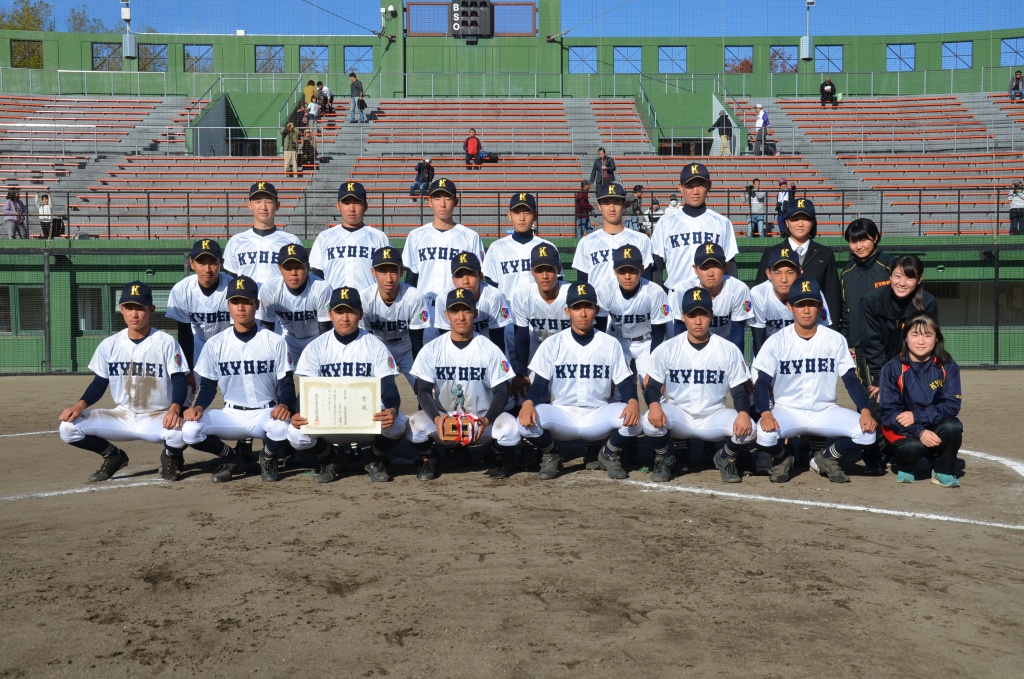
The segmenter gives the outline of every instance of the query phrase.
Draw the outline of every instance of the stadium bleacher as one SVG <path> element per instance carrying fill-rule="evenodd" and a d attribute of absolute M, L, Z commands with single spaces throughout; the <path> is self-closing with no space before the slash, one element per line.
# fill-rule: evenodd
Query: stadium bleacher
<path fill-rule="evenodd" d="M 599 99 L 590 102 L 603 143 L 650 143 L 647 131 L 640 118 L 633 100 Z"/>
<path fill-rule="evenodd" d="M 145 119 L 146 115 L 160 103 L 160 99 L 54 97 L 44 96 L 0 95 L 0 143 L 22 142 L 60 144 L 63 148 L 70 144 L 74 151 L 76 145 L 119 141 Z"/>

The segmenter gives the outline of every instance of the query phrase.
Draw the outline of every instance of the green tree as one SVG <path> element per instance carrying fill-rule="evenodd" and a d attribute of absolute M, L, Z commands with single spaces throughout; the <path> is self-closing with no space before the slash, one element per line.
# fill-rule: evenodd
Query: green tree
<path fill-rule="evenodd" d="M 69 9 L 66 19 L 66 31 L 73 33 L 121 33 L 120 28 L 113 28 L 109 27 L 100 19 L 90 17 L 84 4 L 78 7 L 73 7 Z"/>
<path fill-rule="evenodd" d="M 43 0 L 14 0 L 10 8 L 0 7 L 0 30 L 19 30 L 52 31 L 54 27 L 51 5 Z"/>

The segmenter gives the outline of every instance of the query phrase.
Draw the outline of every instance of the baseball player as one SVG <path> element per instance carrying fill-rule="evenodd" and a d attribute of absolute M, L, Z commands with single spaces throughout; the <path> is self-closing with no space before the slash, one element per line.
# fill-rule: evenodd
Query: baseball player
<path fill-rule="evenodd" d="M 726 273 L 726 259 L 723 248 L 715 243 L 707 243 L 698 248 L 694 256 L 694 271 L 700 283 L 699 287 L 706 289 L 711 294 L 713 307 L 710 332 L 735 344 L 740 350 L 744 352 L 744 334 L 746 321 L 754 317 L 750 289 L 740 280 Z M 684 321 L 676 320 L 676 335 L 686 332 Z M 670 299 L 670 307 L 679 309 L 679 300 Z"/>
<path fill-rule="evenodd" d="M 839 484 L 850 481 L 837 462 L 842 454 L 863 454 L 866 446 L 874 444 L 876 424 L 870 413 L 867 393 L 856 374 L 856 366 L 845 339 L 841 334 L 821 325 L 819 318 L 824 303 L 817 280 L 801 277 L 795 281 L 789 291 L 787 304 L 794 318 L 794 324 L 780 330 L 767 339 L 751 365 L 757 376 L 754 394 L 755 406 L 761 415 L 757 427 L 757 444 L 774 456 L 769 480 L 780 483 L 788 481 L 794 458 L 785 452 L 779 440 L 807 434 L 839 439 L 826 449 L 815 451 L 810 468 Z M 836 376 L 841 377 L 859 413 L 836 405 Z"/>
<path fill-rule="evenodd" d="M 556 247 L 549 244 L 540 244 L 533 248 L 530 258 L 530 270 L 536 284 L 520 288 L 510 303 L 515 330 L 515 363 L 517 374 L 516 388 L 524 393 L 529 384 L 527 377 L 529 364 L 542 342 L 560 331 L 571 327 L 571 322 L 565 312 L 567 295 L 570 285 L 558 279 L 562 269 L 560 255 Z"/>
<path fill-rule="evenodd" d="M 293 234 L 277 229 L 275 222 L 275 216 L 280 207 L 277 191 L 273 184 L 261 181 L 250 185 L 248 205 L 254 216 L 254 224 L 251 230 L 240 232 L 230 238 L 224 252 L 224 271 L 233 277 L 246 276 L 256 281 L 259 286 L 278 277 L 278 254 L 283 246 L 289 244 L 300 244 L 300 239 Z"/>
<path fill-rule="evenodd" d="M 424 344 L 424 330 L 430 326 L 426 302 L 420 291 L 401 281 L 401 264 L 400 253 L 397 249 L 386 247 L 374 251 L 372 258 L 372 271 L 377 283 L 359 292 L 363 306 L 362 327 L 372 333 L 386 344 L 399 369 L 415 389 L 415 379 L 411 372 L 414 361 Z"/>
<path fill-rule="evenodd" d="M 431 316 L 431 326 L 425 333 L 425 340 L 430 341 L 440 334 L 436 327 L 437 314 L 433 305 L 441 291 L 450 289 L 450 266 L 448 262 L 461 252 L 475 253 L 481 260 L 485 257 L 482 242 L 477 233 L 454 220 L 454 212 L 459 203 L 456 184 L 448 178 L 437 178 L 430 185 L 428 203 L 433 213 L 432 221 L 414 229 L 410 232 L 402 252 L 403 265 L 407 270 L 406 282 L 419 290 L 427 300 L 428 312 Z"/>
<path fill-rule="evenodd" d="M 508 384 L 514 374 L 503 353 L 489 340 L 474 332 L 473 326 L 477 313 L 475 297 L 468 290 L 457 288 L 448 293 L 445 300 L 444 312 L 451 330 L 425 345 L 415 361 L 412 372 L 417 379 L 417 393 L 420 410 L 410 417 L 406 437 L 423 458 L 416 477 L 425 481 L 435 479 L 438 459 L 431 449 L 431 441 L 441 442 L 439 432 L 446 414 L 457 413 L 476 421 L 472 443 L 482 445 L 494 441 L 493 462 L 488 471 L 490 478 L 505 478 L 508 474 L 508 461 L 512 460 L 520 439 L 519 429 L 513 416 L 504 412 L 509 395 Z"/>
<path fill-rule="evenodd" d="M 373 420 L 381 422 L 382 434 L 370 437 L 330 435 L 317 438 L 301 432 L 300 428 L 309 422 L 298 403 L 288 431 L 288 440 L 296 451 L 313 449 L 321 461 L 320 472 L 313 478 L 316 483 L 330 483 L 339 477 L 340 461 L 332 443 L 357 443 L 372 439 L 372 448 L 361 460 L 372 481 L 387 482 L 392 480 L 384 464 L 388 454 L 403 438 L 406 428 L 406 418 L 400 410 L 400 396 L 394 379 L 398 372 L 395 362 L 384 343 L 374 335 L 360 328 L 363 311 L 359 292 L 353 288 L 343 287 L 332 291 L 328 305 L 333 331 L 323 334 L 308 345 L 296 366 L 295 374 L 301 377 L 364 377 L 380 379 L 382 408 L 373 415 Z"/>
<path fill-rule="evenodd" d="M 613 250 L 612 259 L 616 281 L 614 286 L 596 286 L 600 306 L 606 310 L 609 318 L 608 333 L 619 341 L 627 360 L 642 379 L 647 376 L 650 353 L 666 338 L 666 326 L 673 320 L 664 290 L 650 281 L 641 279 L 643 265 L 640 251 L 631 244 Z"/>
<path fill-rule="evenodd" d="M 713 333 L 711 327 L 714 316 L 713 300 L 709 290 L 695 286 L 681 295 L 681 314 L 686 330 L 653 350 L 650 359 L 650 372 L 644 394 L 650 407 L 643 417 L 644 434 L 650 438 L 655 450 L 655 466 L 651 481 L 664 482 L 672 479 L 676 459 L 670 452 L 670 440 L 697 438 L 707 441 L 728 440 L 714 459 L 724 482 L 735 483 L 741 480 L 736 465 L 737 456 L 756 438 L 749 413 L 750 401 L 746 387 L 749 375 L 741 350 L 727 340 Z M 726 393 L 732 396 L 735 409 L 726 407 Z M 664 402 L 660 398 L 664 387 Z"/>
<path fill-rule="evenodd" d="M 802 274 L 794 251 L 783 247 L 776 249 L 770 253 L 767 272 L 768 280 L 751 288 L 751 299 L 753 316 L 750 320 L 753 343 L 753 354 L 757 355 L 766 339 L 794 322 L 794 317 L 787 303 L 792 284 Z M 821 315 L 818 322 L 826 325 L 831 325 L 828 307 L 822 296 Z"/>
<path fill-rule="evenodd" d="M 321 334 L 332 327 L 327 307 L 332 292 L 330 286 L 318 277 L 309 273 L 309 252 L 300 244 L 289 244 L 282 247 L 278 254 L 280 276 L 261 286 L 259 293 L 259 308 L 257 312 L 257 319 L 262 327 L 273 332 L 277 327 L 285 340 L 292 360 L 297 361 L 305 348 Z"/>
<path fill-rule="evenodd" d="M 364 186 L 360 182 L 348 181 L 339 185 L 336 207 L 343 221 L 323 231 L 317 236 L 310 251 L 309 263 L 311 272 L 325 280 L 331 290 L 343 287 L 366 288 L 375 282 L 370 269 L 373 251 L 390 246 L 387 236 L 379 229 L 365 225 L 364 216 L 369 204 Z"/>
<path fill-rule="evenodd" d="M 201 239 L 194 243 L 190 252 L 189 265 L 195 275 L 186 277 L 174 285 L 169 293 L 165 316 L 177 322 L 177 336 L 190 370 L 193 368 L 207 339 L 229 327 L 231 322 L 227 309 L 226 294 L 231 277 L 222 272 L 223 258 L 221 247 L 217 240 Z"/>
<path fill-rule="evenodd" d="M 571 327 L 554 335 L 541 344 L 528 367 L 535 377 L 519 414 L 520 433 L 533 441 L 542 454 L 539 479 L 548 480 L 557 477 L 562 458 L 554 441 L 591 440 L 609 437 L 596 462 L 614 479 L 625 479 L 628 475 L 621 463 L 620 452 L 641 433 L 640 415 L 635 379 L 627 364 L 622 348 L 616 339 L 594 328 L 599 306 L 597 294 L 591 283 L 571 284 L 566 300 Z M 620 401 L 608 402 L 614 387 Z"/>
<path fill-rule="evenodd" d="M 707 242 L 721 245 L 727 260 L 733 260 L 738 252 L 733 224 L 727 217 L 707 207 L 706 200 L 712 186 L 711 175 L 703 163 L 689 163 L 680 171 L 679 189 L 684 201 L 680 211 L 665 214 L 658 224 L 651 238 L 655 265 L 654 282 L 662 282 L 662 272 L 667 274 L 664 284 L 669 292 L 685 290 L 698 284 L 699 280 L 692 267 L 696 251 Z"/>
<path fill-rule="evenodd" d="M 248 437 L 264 439 L 264 448 L 260 455 L 261 478 L 267 482 L 279 480 L 279 453 L 287 436 L 295 396 L 292 364 L 284 338 L 258 326 L 256 318 L 259 307 L 259 288 L 252 278 L 240 275 L 231 282 L 227 302 L 234 326 L 209 339 L 196 367 L 200 382 L 195 404 L 185 411 L 182 437 L 188 446 L 220 457 L 222 465 L 212 476 L 212 482 L 229 482 L 243 461 L 241 455 L 221 441 L 219 437 L 238 440 Z M 208 409 L 220 387 L 224 397 L 224 409 Z"/>
<path fill-rule="evenodd" d="M 72 446 L 99 454 L 103 459 L 101 467 L 88 478 L 90 482 L 106 481 L 129 462 L 128 455 L 109 441 L 141 440 L 164 443 L 161 458 L 161 477 L 170 481 L 178 480 L 183 465 L 182 410 L 187 390 L 185 378 L 187 371 L 180 346 L 169 334 L 151 327 L 150 320 L 155 310 L 150 286 L 135 280 L 123 287 L 119 301 L 119 308 L 127 328 L 99 343 L 88 366 L 94 374 L 93 381 L 75 404 L 64 409 L 60 415 L 59 433 L 62 440 Z M 102 397 L 109 385 L 116 407 L 112 409 L 86 409 Z"/>
<path fill-rule="evenodd" d="M 505 349 L 504 328 L 512 324 L 508 302 L 498 288 L 482 282 L 482 268 L 478 257 L 471 252 L 459 252 L 451 259 L 452 283 L 455 289 L 464 289 L 472 294 L 476 303 L 476 318 L 473 329 L 480 334 L 486 333 L 489 338 L 504 355 Z M 436 318 L 435 327 L 442 332 L 451 329 L 446 316 L 440 315 Z"/>

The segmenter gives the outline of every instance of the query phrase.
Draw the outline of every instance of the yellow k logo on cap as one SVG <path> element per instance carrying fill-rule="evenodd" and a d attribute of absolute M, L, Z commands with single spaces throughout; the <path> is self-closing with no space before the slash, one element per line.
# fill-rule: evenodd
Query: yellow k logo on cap
<path fill-rule="evenodd" d="M 527 194 L 525 193 L 520 193 L 519 196 L 519 200 L 522 201 L 526 201 Z"/>
<path fill-rule="evenodd" d="M 702 292 L 699 290 L 694 290 L 692 296 L 692 301 L 702 301 Z"/>
<path fill-rule="evenodd" d="M 692 164 L 690 170 L 691 168 L 691 175 L 699 175 L 699 166 L 696 164 Z"/>
<path fill-rule="evenodd" d="M 779 254 L 783 257 L 789 257 L 789 249 L 787 248 L 782 248 Z"/>
<path fill-rule="evenodd" d="M 811 292 L 811 288 L 810 283 L 809 281 L 804 281 L 801 286 L 801 292 L 807 293 Z"/>
<path fill-rule="evenodd" d="M 349 289 L 345 288 L 340 290 L 340 299 L 345 299 L 346 301 L 349 297 Z"/>
<path fill-rule="evenodd" d="M 586 293 L 586 286 L 585 284 L 581 284 L 577 286 L 577 295 L 585 295 Z"/>
<path fill-rule="evenodd" d="M 542 246 L 541 246 L 539 250 L 539 256 L 544 257 L 548 256 L 547 253 L 546 247 Z"/>
<path fill-rule="evenodd" d="M 447 180 L 445 179 L 440 179 L 438 183 L 439 187 L 446 187 Z"/>
<path fill-rule="evenodd" d="M 461 254 L 459 257 L 459 263 L 462 264 L 468 263 L 468 255 L 466 254 Z"/>
<path fill-rule="evenodd" d="M 630 248 L 626 248 L 623 252 L 623 258 L 626 259 L 632 258 L 631 252 L 632 252 Z"/>
<path fill-rule="evenodd" d="M 391 249 L 389 248 L 385 248 L 382 254 L 383 259 L 390 259 L 392 258 L 391 253 Z"/>
<path fill-rule="evenodd" d="M 201 243 L 201 249 L 206 250 L 210 249 L 210 240 L 202 240 Z"/>
<path fill-rule="evenodd" d="M 710 254 L 709 255 L 714 253 L 714 245 L 712 244 L 707 244 L 705 248 L 705 249 L 706 254 Z"/>
<path fill-rule="evenodd" d="M 805 199 L 799 199 L 797 202 L 797 208 L 800 209 L 805 208 Z"/>
<path fill-rule="evenodd" d="M 456 290 L 456 297 L 459 299 L 463 299 L 465 296 L 464 292 L 465 293 L 464 289 L 460 288 Z"/>
<path fill-rule="evenodd" d="M 294 245 L 289 245 L 288 247 L 287 254 L 290 255 L 294 255 L 296 254 L 295 247 Z"/>
<path fill-rule="evenodd" d="M 347 185 L 347 191 L 354 191 L 354 182 L 349 182 Z"/>
<path fill-rule="evenodd" d="M 245 283 L 244 279 L 237 279 L 236 282 L 236 290 L 244 290 L 245 285 L 243 284 Z"/>
<path fill-rule="evenodd" d="M 264 190 L 266 187 L 266 182 L 259 182 L 257 186 L 258 186 L 258 190 Z"/>
<path fill-rule="evenodd" d="M 140 294 L 140 286 L 138 285 L 133 285 L 131 288 L 130 295 L 133 296 L 139 296 Z"/>
<path fill-rule="evenodd" d="M 616 193 L 616 189 L 615 185 L 609 185 L 608 188 L 608 194 L 611 195 L 617 195 Z"/>

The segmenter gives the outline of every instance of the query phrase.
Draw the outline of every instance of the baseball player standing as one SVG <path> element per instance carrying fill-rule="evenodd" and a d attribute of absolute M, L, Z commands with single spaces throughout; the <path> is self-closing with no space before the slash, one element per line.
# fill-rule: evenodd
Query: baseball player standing
<path fill-rule="evenodd" d="M 420 291 L 401 281 L 401 262 L 399 250 L 386 247 L 374 251 L 372 258 L 372 271 L 377 283 L 359 292 L 363 306 L 362 327 L 372 333 L 386 344 L 399 369 L 414 388 L 415 380 L 411 372 L 414 361 L 423 346 L 425 329 L 430 326 L 426 302 Z"/>
<path fill-rule="evenodd" d="M 498 288 L 482 282 L 481 264 L 477 256 L 471 252 L 459 252 L 451 259 L 452 283 L 455 289 L 464 289 L 472 294 L 476 303 L 476 318 L 474 322 L 474 330 L 478 333 L 486 335 L 504 355 L 505 349 L 504 328 L 512 324 L 508 302 Z M 434 326 L 441 332 L 450 330 L 450 325 L 445 315 L 438 315 Z"/>
<path fill-rule="evenodd" d="M 753 317 L 750 321 L 752 331 L 753 353 L 757 355 L 766 339 L 794 322 L 794 317 L 787 303 L 792 284 L 800 277 L 801 271 L 794 252 L 787 248 L 778 248 L 770 253 L 767 272 L 768 280 L 751 288 L 751 297 Z M 831 325 L 827 303 L 823 299 L 819 323 Z"/>
<path fill-rule="evenodd" d="M 289 244 L 300 244 L 300 239 L 293 234 L 277 229 L 275 221 L 276 214 L 280 207 L 277 191 L 273 184 L 261 181 L 250 185 L 248 205 L 254 216 L 254 224 L 251 230 L 240 232 L 230 238 L 224 252 L 224 271 L 233 277 L 246 276 L 256 281 L 258 285 L 262 285 L 278 276 L 278 254 L 283 246 Z"/>
<path fill-rule="evenodd" d="M 195 275 L 186 277 L 174 285 L 169 293 L 165 316 L 177 322 L 177 337 L 190 369 L 194 366 L 206 341 L 232 324 L 227 310 L 226 293 L 231 277 L 221 271 L 223 260 L 221 245 L 214 239 L 201 239 L 194 243 L 190 254 L 189 265 Z"/>
<path fill-rule="evenodd" d="M 248 437 L 264 439 L 264 448 L 260 455 L 261 478 L 265 481 L 278 481 L 279 454 L 286 439 L 295 396 L 292 364 L 284 338 L 257 325 L 256 317 L 259 307 L 259 290 L 255 280 L 241 275 L 232 281 L 228 295 L 228 304 L 234 326 L 209 340 L 195 369 L 201 380 L 195 404 L 184 412 L 183 439 L 190 447 L 220 457 L 222 465 L 211 477 L 214 482 L 230 481 L 242 462 L 242 456 L 222 442 L 219 437 L 240 440 Z M 208 409 L 220 387 L 224 397 L 224 409 Z"/>
<path fill-rule="evenodd" d="M 366 288 L 375 282 L 370 269 L 373 251 L 390 246 L 387 236 L 379 229 L 365 225 L 364 216 L 368 208 L 368 200 L 364 186 L 360 182 L 349 181 L 339 184 L 336 208 L 341 216 L 342 222 L 323 231 L 317 236 L 310 251 L 309 262 L 311 272 L 325 280 L 331 290 L 343 287 Z"/>
<path fill-rule="evenodd" d="M 842 454 L 863 454 L 866 446 L 874 444 L 876 424 L 870 413 L 867 393 L 856 374 L 856 366 L 845 339 L 841 334 L 818 324 L 823 302 L 817 280 L 801 276 L 790 288 L 787 304 L 796 321 L 768 338 L 751 365 L 757 375 L 754 396 L 756 409 L 761 415 L 757 428 L 757 444 L 772 454 L 774 464 L 770 473 L 770 481 L 779 483 L 788 481 L 793 462 L 792 456 L 786 454 L 780 440 L 807 434 L 839 439 L 826 449 L 815 451 L 810 468 L 839 484 L 850 481 L 837 462 Z M 860 414 L 836 405 L 836 376 L 840 377 Z"/>
<path fill-rule="evenodd" d="M 297 361 L 306 346 L 332 327 L 327 307 L 331 294 L 331 287 L 319 277 L 309 274 L 309 254 L 302 245 L 290 244 L 282 247 L 278 255 L 280 276 L 260 287 L 257 319 L 262 327 L 273 332 L 277 326 L 285 340 L 292 360 Z"/>
<path fill-rule="evenodd" d="M 185 378 L 187 373 L 180 346 L 169 334 L 151 327 L 150 320 L 155 310 L 150 286 L 134 280 L 122 289 L 118 305 L 127 328 L 101 342 L 93 354 L 88 368 L 94 373 L 93 381 L 75 404 L 64 409 L 60 415 L 59 433 L 62 440 L 72 446 L 99 454 L 103 459 L 101 467 L 88 478 L 90 482 L 106 481 L 129 462 L 128 455 L 109 441 L 141 440 L 164 444 L 161 460 L 161 477 L 170 481 L 178 480 L 183 464 L 182 409 L 187 389 Z M 116 407 L 112 409 L 86 409 L 102 397 L 109 385 Z"/>
<path fill-rule="evenodd" d="M 542 454 L 539 479 L 548 480 L 557 477 L 562 458 L 554 441 L 592 440 L 610 437 L 596 460 L 612 479 L 625 479 L 628 475 L 621 463 L 620 453 L 641 431 L 639 406 L 634 375 L 629 369 L 619 341 L 594 328 L 599 306 L 597 294 L 592 285 L 584 283 L 571 284 L 566 300 L 571 327 L 554 335 L 541 344 L 529 366 L 534 379 L 519 415 L 520 433 L 533 441 Z M 608 402 L 614 387 L 620 401 Z"/>
<path fill-rule="evenodd" d="M 515 328 L 515 362 L 517 374 L 515 388 L 523 394 L 529 385 L 527 367 L 543 341 L 562 330 L 571 328 L 571 322 L 565 311 L 569 284 L 559 280 L 562 269 L 560 255 L 555 245 L 541 244 L 534 247 L 531 253 L 530 268 L 535 282 L 534 286 L 522 286 L 511 302 L 513 320 Z"/>
<path fill-rule="evenodd" d="M 670 439 L 698 438 L 707 441 L 728 440 L 714 459 L 724 482 L 735 483 L 741 480 L 736 465 L 737 456 L 756 438 L 749 413 L 750 401 L 746 386 L 749 376 L 741 349 L 711 331 L 714 310 L 710 291 L 696 286 L 681 295 L 682 317 L 687 330 L 654 349 L 650 358 L 650 374 L 644 392 L 649 408 L 643 418 L 644 433 L 651 439 L 655 452 L 655 466 L 651 481 L 666 482 L 673 478 L 675 459 L 670 452 Z M 726 407 L 726 393 L 732 396 L 735 409 Z M 665 400 L 660 401 L 663 387 Z"/>
<path fill-rule="evenodd" d="M 613 250 L 624 245 L 636 246 L 640 253 L 645 277 L 650 278 L 650 267 L 654 264 L 650 239 L 641 233 L 624 229 L 623 219 L 626 203 L 625 191 L 620 183 L 611 183 L 602 186 L 597 198 L 603 221 L 602 228 L 587 235 L 578 242 L 572 265 L 576 272 L 576 281 L 580 283 L 589 283 L 595 287 L 612 286 L 616 284 L 611 255 Z"/>
<path fill-rule="evenodd" d="M 400 410 L 400 398 L 395 378 L 399 371 L 385 344 L 374 335 L 360 328 L 363 311 L 359 292 L 353 288 L 343 287 L 332 291 L 328 305 L 333 330 L 322 335 L 309 344 L 296 366 L 295 375 L 302 377 L 363 377 L 380 379 L 382 403 L 367 407 L 383 406 L 373 414 L 373 420 L 381 422 L 382 434 L 368 437 L 331 435 L 317 438 L 304 433 L 299 429 L 309 423 L 299 401 L 288 432 L 288 440 L 296 451 L 313 449 L 321 461 L 320 469 L 313 481 L 327 484 L 340 476 L 340 459 L 332 444 L 372 442 L 371 452 L 365 453 L 361 462 L 373 482 L 387 482 L 392 480 L 385 466 L 387 455 L 403 438 L 406 428 L 406 418 Z"/>
<path fill-rule="evenodd" d="M 522 192 L 514 192 L 510 201 L 507 216 L 512 227 L 512 233 L 493 242 L 487 249 L 483 262 L 483 275 L 488 283 L 497 287 L 507 300 L 512 300 L 518 287 L 525 285 L 533 285 L 534 281 L 530 267 L 532 250 L 539 244 L 551 244 L 548 240 L 535 236 L 534 227 L 538 214 L 536 197 L 532 193 Z"/>
<path fill-rule="evenodd" d="M 713 307 L 710 332 L 733 343 L 743 352 L 744 348 L 744 334 L 746 321 L 754 317 L 750 289 L 740 280 L 726 273 L 726 257 L 721 246 L 714 243 L 707 243 L 698 248 L 694 256 L 694 271 L 702 287 L 711 294 Z M 686 331 L 684 321 L 677 321 L 676 334 L 681 334 Z M 674 309 L 679 307 L 679 301 L 670 299 L 670 306 Z"/>
<path fill-rule="evenodd" d="M 425 345 L 415 361 L 412 372 L 417 379 L 417 393 L 420 410 L 410 417 L 406 437 L 423 458 L 416 477 L 425 481 L 435 479 L 438 461 L 437 455 L 431 452 L 432 441 L 441 443 L 439 432 L 446 414 L 468 415 L 475 422 L 473 443 L 483 445 L 494 441 L 493 461 L 488 471 L 490 478 L 505 478 L 508 474 L 508 462 L 513 459 L 520 439 L 519 429 L 513 416 L 504 412 L 509 396 L 508 384 L 514 374 L 503 353 L 489 340 L 474 332 L 473 327 L 477 312 L 475 296 L 463 288 L 456 288 L 447 294 L 444 312 L 451 330 Z"/>

